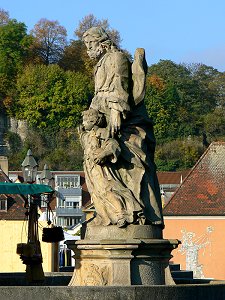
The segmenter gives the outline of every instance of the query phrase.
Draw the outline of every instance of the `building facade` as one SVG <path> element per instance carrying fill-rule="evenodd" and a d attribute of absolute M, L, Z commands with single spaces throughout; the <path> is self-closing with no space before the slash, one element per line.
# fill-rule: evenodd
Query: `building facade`
<path fill-rule="evenodd" d="M 57 225 L 66 228 L 70 228 L 74 226 L 83 221 L 82 202 L 82 197 L 81 176 L 79 173 L 69 172 L 54 172 L 55 184 L 55 190 L 57 191 L 56 208 L 56 221 Z"/>
<path fill-rule="evenodd" d="M 17 244 L 26 243 L 28 238 L 27 234 L 28 232 L 28 223 L 26 215 L 25 200 L 25 196 L 12 194 L 13 195 L 0 194 L 0 228 L 1 232 L 0 237 L 0 242 L 1 246 L 0 251 L 0 272 L 25 272 L 26 265 L 22 263 L 20 257 L 17 253 Z M 57 255 L 58 249 L 55 244 L 46 243 L 42 242 L 42 232 L 41 228 L 47 227 L 47 224 L 44 220 L 39 223 L 39 238 L 41 245 L 42 254 L 43 260 L 43 268 L 44 272 L 50 272 L 58 270 L 58 259 Z M 0 168 L 0 182 L 10 182 L 10 180 L 6 173 Z"/>
<path fill-rule="evenodd" d="M 223 253 L 225 246 L 224 232 L 225 222 L 225 142 L 216 142 L 211 144 L 190 172 L 176 191 L 164 209 L 165 228 L 164 233 L 164 238 L 175 238 L 181 240 L 181 244 L 177 249 L 173 251 L 173 262 L 181 264 L 181 269 L 193 271 L 194 278 L 209 278 L 225 280 L 225 261 Z"/>

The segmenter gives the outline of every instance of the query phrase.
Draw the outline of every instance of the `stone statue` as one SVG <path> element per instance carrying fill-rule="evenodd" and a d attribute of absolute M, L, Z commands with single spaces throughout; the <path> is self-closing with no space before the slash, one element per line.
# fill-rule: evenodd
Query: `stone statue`
<path fill-rule="evenodd" d="M 174 284 L 169 268 L 169 260 L 171 256 L 171 251 L 179 245 L 179 241 L 163 239 L 163 223 L 161 199 L 154 161 L 155 141 L 152 122 L 149 118 L 144 105 L 145 83 L 147 68 L 144 49 L 138 48 L 135 53 L 133 64 L 129 61 L 126 55 L 114 45 L 104 30 L 98 27 L 93 27 L 84 33 L 83 39 L 90 57 L 98 61 L 95 70 L 95 94 L 88 110 L 83 112 L 83 121 L 79 128 L 80 139 L 84 150 L 84 168 L 86 181 L 96 212 L 95 217 L 83 223 L 81 231 L 81 241 L 66 241 L 67 246 L 75 252 L 75 268 L 69 286 L 104 286 L 155 285 Z"/>
<path fill-rule="evenodd" d="M 100 27 L 93 27 L 84 33 L 83 40 L 87 48 L 87 52 L 90 58 L 98 60 L 95 70 L 95 93 L 89 109 L 83 113 L 83 123 L 80 127 L 80 135 L 85 155 L 84 166 L 87 184 L 97 215 L 92 222 L 97 225 L 101 224 L 105 226 L 112 224 L 122 228 L 130 224 L 157 225 L 163 228 L 163 220 L 160 193 L 154 161 L 155 141 L 152 122 L 148 117 L 143 100 L 145 92 L 145 79 L 147 70 L 144 49 L 137 49 L 132 64 L 124 53 L 115 46 L 105 31 Z"/>

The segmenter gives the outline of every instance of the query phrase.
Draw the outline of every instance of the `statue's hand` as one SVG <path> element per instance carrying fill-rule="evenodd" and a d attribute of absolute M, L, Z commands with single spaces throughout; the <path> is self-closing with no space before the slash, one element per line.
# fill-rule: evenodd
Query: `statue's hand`
<path fill-rule="evenodd" d="M 100 148 L 95 151 L 94 151 L 93 155 L 93 159 L 96 164 L 100 164 L 100 165 L 105 163 L 107 160 L 112 154 L 111 152 L 105 149 Z"/>
<path fill-rule="evenodd" d="M 112 138 L 113 138 L 116 133 L 120 130 L 121 124 L 121 117 L 120 112 L 114 109 L 111 109 L 110 118 L 110 131 Z"/>
<path fill-rule="evenodd" d="M 103 149 L 97 149 L 93 154 L 93 159 L 96 164 L 102 164 L 106 161 L 107 155 L 104 151 L 101 150 Z"/>

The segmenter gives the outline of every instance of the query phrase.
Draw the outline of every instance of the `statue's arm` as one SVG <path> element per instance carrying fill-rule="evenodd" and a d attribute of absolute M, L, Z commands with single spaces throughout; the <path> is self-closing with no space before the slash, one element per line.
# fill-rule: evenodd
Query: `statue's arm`
<path fill-rule="evenodd" d="M 130 111 L 129 99 L 129 95 L 130 65 L 127 59 L 123 53 L 119 52 L 115 52 L 110 58 L 110 62 L 109 69 L 111 74 L 112 75 L 108 77 L 112 80 L 109 84 L 108 94 L 107 96 L 108 106 L 110 109 L 110 126 L 111 136 L 114 137 L 114 134 L 118 132 L 121 126 L 121 119 L 126 117 L 126 113 Z"/>
<path fill-rule="evenodd" d="M 107 161 L 112 161 L 110 162 L 115 163 L 116 162 L 119 155 L 120 155 L 121 151 L 120 147 L 118 143 L 115 139 L 110 138 L 102 144 L 101 148 L 97 149 L 94 153 L 94 162 L 97 164 L 103 164 Z"/>
<path fill-rule="evenodd" d="M 79 135 L 80 140 L 82 148 L 84 149 L 87 142 L 87 138 L 88 132 L 86 132 L 82 124 L 77 127 L 77 131 Z"/>

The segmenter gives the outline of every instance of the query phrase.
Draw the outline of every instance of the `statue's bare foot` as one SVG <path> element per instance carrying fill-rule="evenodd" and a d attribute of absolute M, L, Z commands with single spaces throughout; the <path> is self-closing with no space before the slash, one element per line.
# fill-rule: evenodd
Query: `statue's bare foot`
<path fill-rule="evenodd" d="M 126 227 L 127 223 L 125 219 L 126 218 L 122 218 L 118 220 L 117 225 L 119 228 Z"/>

